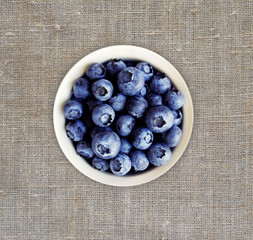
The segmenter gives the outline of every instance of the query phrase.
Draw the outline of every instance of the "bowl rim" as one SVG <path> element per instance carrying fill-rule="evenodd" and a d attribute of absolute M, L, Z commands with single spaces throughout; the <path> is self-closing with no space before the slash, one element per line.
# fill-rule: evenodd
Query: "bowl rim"
<path fill-rule="evenodd" d="M 88 177 L 100 183 L 112 186 L 135 186 L 149 182 L 161 176 L 174 166 L 183 154 L 189 142 L 192 133 L 194 116 L 192 99 L 188 88 L 182 76 L 170 62 L 160 55 L 148 49 L 132 45 L 113 45 L 96 50 L 85 56 L 81 59 L 70 69 L 61 82 L 56 94 L 53 111 L 53 119 L 54 129 L 58 143 L 65 156 L 75 168 Z M 176 87 L 185 97 L 185 103 L 183 107 L 183 114 L 182 138 L 179 144 L 173 151 L 172 157 L 169 163 L 163 166 L 156 167 L 148 171 L 129 176 L 118 176 L 105 172 L 101 172 L 95 169 L 81 157 L 77 154 L 70 139 L 67 137 L 65 129 L 65 120 L 62 109 L 65 101 L 69 98 L 74 81 L 84 73 L 88 65 L 95 62 L 103 62 L 117 58 L 131 60 L 144 61 L 149 63 L 158 70 L 165 73 Z"/>

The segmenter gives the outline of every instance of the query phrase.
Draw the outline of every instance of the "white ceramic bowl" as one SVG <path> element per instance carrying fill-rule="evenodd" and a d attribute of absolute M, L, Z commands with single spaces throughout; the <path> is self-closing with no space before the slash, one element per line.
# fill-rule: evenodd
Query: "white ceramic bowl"
<path fill-rule="evenodd" d="M 128 45 L 118 45 L 100 49 L 91 53 L 83 58 L 73 66 L 64 78 L 60 85 L 55 99 L 53 116 L 55 133 L 60 146 L 67 159 L 83 174 L 96 181 L 104 184 L 116 186 L 131 186 L 143 184 L 155 179 L 167 172 L 178 160 L 183 154 L 190 139 L 193 125 L 193 109 L 192 100 L 187 85 L 182 77 L 172 64 L 158 54 L 144 48 Z M 73 83 L 78 78 L 83 75 L 89 65 L 95 62 L 104 62 L 116 58 L 131 60 L 146 61 L 160 71 L 165 73 L 171 80 L 176 87 L 185 97 L 185 103 L 183 107 L 183 125 L 182 130 L 183 134 L 180 144 L 173 150 L 172 159 L 168 164 L 160 167 L 155 167 L 150 170 L 138 173 L 135 175 L 119 177 L 112 174 L 113 173 L 101 172 L 93 168 L 93 167 L 77 154 L 70 139 L 67 137 L 65 129 L 65 119 L 63 113 L 63 106 L 66 100 L 68 100 L 70 96 Z"/>

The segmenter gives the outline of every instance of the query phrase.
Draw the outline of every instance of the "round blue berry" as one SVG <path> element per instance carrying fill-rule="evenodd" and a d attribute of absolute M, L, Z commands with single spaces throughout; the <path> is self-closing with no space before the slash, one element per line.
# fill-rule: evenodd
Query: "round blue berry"
<path fill-rule="evenodd" d="M 78 120 L 74 121 L 70 121 L 66 126 L 66 132 L 68 137 L 73 141 L 77 142 L 83 140 L 84 135 L 86 134 L 87 129 L 85 125 L 82 121 Z"/>
<path fill-rule="evenodd" d="M 143 71 L 145 81 L 147 81 L 151 79 L 153 75 L 153 68 L 149 63 L 143 62 L 139 62 L 136 66 L 136 68 L 140 70 L 142 73 Z"/>
<path fill-rule="evenodd" d="M 131 167 L 131 161 L 129 157 L 125 154 L 119 153 L 115 158 L 110 161 L 110 168 L 113 173 L 114 174 L 118 176 L 122 176 L 127 174 L 130 171 Z"/>
<path fill-rule="evenodd" d="M 148 104 L 144 97 L 140 96 L 135 96 L 128 98 L 126 105 L 126 108 L 129 114 L 137 118 L 141 118 L 145 112 L 148 107 Z"/>
<path fill-rule="evenodd" d="M 181 108 L 184 104 L 184 97 L 178 90 L 177 92 L 173 91 L 169 91 L 165 94 L 164 99 L 164 101 L 167 106 L 171 109 L 173 110 L 177 110 Z"/>
<path fill-rule="evenodd" d="M 83 104 L 76 100 L 68 100 L 64 105 L 63 110 L 65 118 L 69 120 L 76 120 L 80 118 L 82 116 L 83 112 Z"/>
<path fill-rule="evenodd" d="M 116 121 L 115 126 L 117 131 L 119 135 L 123 136 L 127 136 L 131 133 L 133 128 L 134 128 L 136 122 L 134 118 L 130 115 L 120 115 Z"/>
<path fill-rule="evenodd" d="M 148 158 L 150 162 L 151 163 L 155 166 L 161 166 L 166 164 L 171 160 L 171 156 L 172 154 L 170 148 L 164 143 L 155 143 L 149 148 L 148 153 Z"/>
<path fill-rule="evenodd" d="M 182 136 L 182 131 L 178 126 L 174 126 L 166 133 L 165 138 L 165 140 L 166 144 L 170 147 L 175 147 L 180 143 Z"/>
<path fill-rule="evenodd" d="M 76 80 L 73 85 L 73 91 L 74 95 L 76 98 L 85 99 L 90 96 L 89 87 L 89 81 L 86 79 L 84 78 L 80 78 Z"/>
<path fill-rule="evenodd" d="M 149 161 L 146 155 L 143 151 L 137 150 L 135 150 L 130 152 L 130 157 L 132 165 L 135 171 L 143 171 L 147 169 L 149 165 Z"/>
<path fill-rule="evenodd" d="M 105 101 L 111 98 L 111 97 L 113 93 L 113 86 L 111 82 L 109 80 L 105 79 L 102 79 L 95 81 L 92 86 L 92 92 L 95 98 L 100 101 Z"/>
<path fill-rule="evenodd" d="M 135 148 L 140 150 L 144 150 L 148 149 L 151 145 L 153 141 L 153 133 L 148 129 L 144 127 L 139 127 L 135 129 L 134 129 L 131 135 L 132 140 L 132 144 Z"/>
<path fill-rule="evenodd" d="M 174 116 L 171 110 L 167 107 L 163 105 L 158 105 L 160 106 L 153 106 L 148 109 L 145 116 L 145 122 L 147 127 L 153 132 L 158 133 L 162 133 L 166 131 L 171 128 L 174 123 Z"/>
<path fill-rule="evenodd" d="M 136 95 L 143 87 L 144 85 L 144 76 L 141 71 L 134 67 L 128 67 L 119 72 L 119 73 L 117 77 L 117 85 L 120 92 L 125 95 L 130 96 Z"/>
<path fill-rule="evenodd" d="M 91 147 L 91 146 L 90 142 L 86 141 L 83 140 L 83 141 L 78 142 L 77 147 L 76 145 L 76 149 L 77 153 L 85 158 L 89 159 L 94 157 L 94 153 Z"/>
<path fill-rule="evenodd" d="M 127 67 L 125 63 L 120 59 L 114 59 L 110 61 L 109 61 L 106 66 L 107 68 L 107 74 L 111 77 L 116 77 L 118 73 L 122 70 Z"/>
<path fill-rule="evenodd" d="M 162 96 L 159 94 L 153 93 L 151 93 L 147 95 L 146 99 L 150 107 L 151 106 L 155 106 L 162 105 Z"/>
<path fill-rule="evenodd" d="M 122 137 L 120 138 L 121 140 L 121 144 L 120 153 L 128 154 L 131 150 L 132 149 L 132 145 L 131 144 L 126 138 Z"/>
<path fill-rule="evenodd" d="M 121 144 L 120 138 L 119 137 L 115 132 L 111 131 L 106 131 L 104 132 L 96 133 L 92 139 L 92 149 L 95 154 L 99 157 L 103 159 L 111 159 L 115 157 L 119 152 Z"/>
<path fill-rule="evenodd" d="M 87 75 L 89 79 L 94 80 L 96 80 L 104 78 L 106 75 L 106 68 L 102 65 L 104 64 L 95 63 L 90 65 L 89 65 L 86 71 L 86 75 Z"/>
<path fill-rule="evenodd" d="M 162 94 L 171 89 L 172 85 L 170 80 L 165 74 L 158 72 L 151 80 L 151 81 L 149 86 L 151 91 L 155 93 Z"/>
<path fill-rule="evenodd" d="M 106 160 L 100 158 L 96 156 L 96 157 L 93 158 L 91 164 L 92 162 L 92 165 L 94 168 L 103 172 L 108 170 L 110 167 L 109 162 Z"/>
<path fill-rule="evenodd" d="M 92 119 L 95 124 L 100 127 L 105 127 L 109 126 L 113 122 L 115 117 L 115 113 L 113 109 L 110 105 L 106 104 L 100 104 L 95 107 L 92 112 Z"/>
<path fill-rule="evenodd" d="M 118 93 L 116 94 L 109 99 L 109 103 L 115 111 L 122 111 L 124 108 L 126 103 L 127 97 L 124 95 L 120 93 Z"/>

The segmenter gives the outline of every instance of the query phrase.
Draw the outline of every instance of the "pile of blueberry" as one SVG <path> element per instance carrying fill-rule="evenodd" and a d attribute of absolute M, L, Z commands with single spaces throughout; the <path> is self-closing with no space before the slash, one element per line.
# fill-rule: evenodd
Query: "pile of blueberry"
<path fill-rule="evenodd" d="M 132 172 L 143 171 L 153 166 L 161 166 L 166 164 L 170 161 L 172 153 L 171 149 L 178 145 L 181 139 L 182 133 L 181 128 L 182 116 L 182 107 L 184 103 L 184 97 L 172 84 L 170 79 L 164 74 L 153 68 L 149 63 L 143 62 L 123 61 L 120 59 L 115 59 L 102 64 L 98 63 L 91 64 L 87 69 L 85 74 L 74 82 L 72 94 L 70 98 L 65 104 L 63 109 L 66 120 L 66 131 L 67 135 L 73 142 L 77 153 L 90 163 L 93 167 L 101 171 L 111 171 L 114 175 L 122 176 Z"/>

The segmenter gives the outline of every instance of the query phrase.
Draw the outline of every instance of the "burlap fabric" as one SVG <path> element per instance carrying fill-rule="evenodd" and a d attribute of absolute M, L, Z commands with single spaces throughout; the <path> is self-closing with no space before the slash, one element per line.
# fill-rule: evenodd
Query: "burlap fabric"
<path fill-rule="evenodd" d="M 87 1 L 69 0 L 58 1 L 2 0 L 0 11 L 1 15 L 0 58 L 0 149 L 0 239 L 97 239 L 138 239 L 169 239 L 174 240 L 189 239 L 232 240 L 253 239 L 252 210 L 253 110 L 253 0 L 183 0 L 103 1 L 91 0 Z M 131 44 L 148 48 L 164 56 L 176 67 L 186 80 L 192 95 L 195 113 L 193 135 L 186 151 L 178 163 L 168 172 L 158 179 L 137 187 L 122 188 L 106 186 L 93 181 L 80 173 L 68 162 L 57 143 L 53 129 L 52 116 L 54 98 L 61 80 L 67 72 L 80 58 L 99 48 L 117 44 Z"/>

